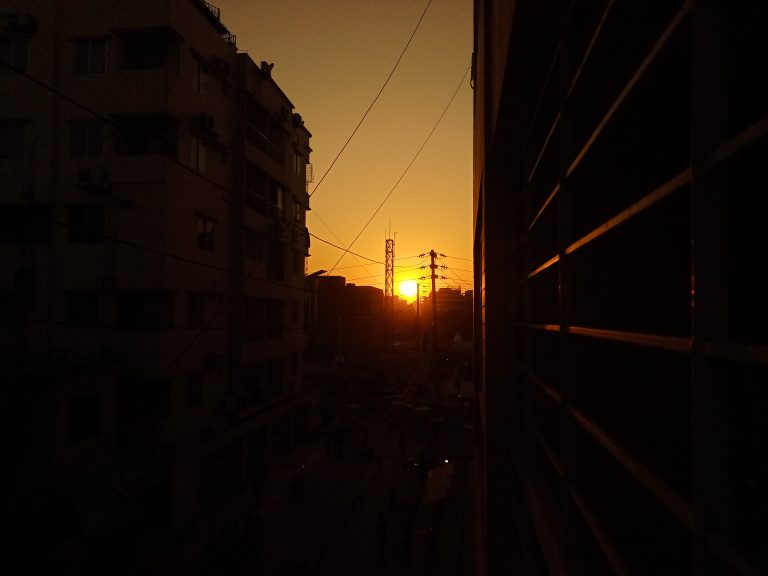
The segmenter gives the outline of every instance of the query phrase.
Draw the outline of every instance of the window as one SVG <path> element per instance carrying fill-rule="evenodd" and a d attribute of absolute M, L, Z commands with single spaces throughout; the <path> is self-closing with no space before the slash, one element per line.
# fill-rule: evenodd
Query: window
<path fill-rule="evenodd" d="M 192 168 L 202 173 L 206 172 L 206 149 L 205 145 L 201 139 L 195 136 L 190 136 L 190 164 Z"/>
<path fill-rule="evenodd" d="M 268 339 L 273 339 L 282 338 L 284 333 L 284 301 L 269 299 L 266 304 L 266 335 Z"/>
<path fill-rule="evenodd" d="M 254 406 L 277 398 L 283 393 L 284 383 L 284 359 L 273 359 L 267 361 L 243 365 L 243 402 L 246 407 Z"/>
<path fill-rule="evenodd" d="M 198 328 L 204 326 L 205 316 L 205 299 L 203 295 L 198 293 L 188 293 L 187 326 L 190 328 Z"/>
<path fill-rule="evenodd" d="M 79 121 L 73 122 L 70 126 L 70 157 L 75 158 L 101 157 L 103 152 L 104 130 L 103 123 L 98 121 Z"/>
<path fill-rule="evenodd" d="M 25 120 L 7 120 L 5 121 L 0 121 L 0 159 L 19 159 L 25 156 L 26 149 L 27 129 L 29 122 Z"/>
<path fill-rule="evenodd" d="M 84 326 L 92 325 L 97 325 L 100 319 L 99 308 L 99 295 L 98 291 L 92 290 L 74 290 L 66 292 L 65 309 L 65 321 L 72 324 Z"/>
<path fill-rule="evenodd" d="M 29 40 L 26 38 L 6 38 L 0 40 L 0 60 L 11 65 L 19 72 L 27 72 L 28 64 L 28 58 Z M 9 70 L 4 66 L 0 66 L 0 75 Z"/>
<path fill-rule="evenodd" d="M 262 105 L 254 97 L 249 97 L 247 103 L 247 129 L 246 134 L 248 141 L 277 163 L 283 164 L 285 160 L 285 135 L 282 127 Z"/>
<path fill-rule="evenodd" d="M 295 275 L 303 274 L 304 270 L 304 256 L 301 252 L 294 250 L 292 251 L 293 259 L 293 265 L 292 270 Z"/>
<path fill-rule="evenodd" d="M 258 262 L 264 261 L 266 257 L 267 245 L 267 241 L 264 234 L 250 228 L 246 227 L 244 231 L 244 253 L 246 258 Z"/>
<path fill-rule="evenodd" d="M 301 175 L 305 164 L 303 156 L 298 152 L 294 150 L 293 153 L 293 161 L 292 165 L 294 174 Z"/>
<path fill-rule="evenodd" d="M 104 241 L 105 233 L 105 212 L 103 206 L 91 205 L 69 206 L 69 215 L 68 240 L 73 243 L 95 243 Z"/>
<path fill-rule="evenodd" d="M 274 241 L 270 241 L 268 245 L 268 251 L 267 274 L 269 279 L 276 280 L 284 280 L 284 246 L 282 243 Z"/>
<path fill-rule="evenodd" d="M 244 314 L 244 336 L 246 340 L 275 339 L 282 338 L 284 334 L 284 302 L 280 300 L 251 297 L 247 297 L 245 301 Z"/>
<path fill-rule="evenodd" d="M 19 243 L 44 243 L 48 241 L 50 220 L 48 207 L 40 205 L 0 205 L 0 243 L 14 244 Z"/>
<path fill-rule="evenodd" d="M 101 431 L 102 423 L 102 401 L 101 396 L 97 393 L 90 393 L 70 398 L 68 402 L 67 433 L 67 439 L 70 444 L 74 444 L 97 437 Z"/>
<path fill-rule="evenodd" d="M 269 214 L 274 217 L 279 217 L 283 215 L 285 190 L 280 186 L 276 182 L 272 181 L 269 190 Z"/>
<path fill-rule="evenodd" d="M 127 155 L 162 154 L 175 156 L 177 152 L 177 125 L 175 120 L 166 116 L 157 114 L 153 115 L 126 115 L 116 118 L 116 124 L 118 129 L 116 150 L 118 154 Z"/>
<path fill-rule="evenodd" d="M 207 91 L 208 73 L 207 71 L 208 67 L 207 63 L 198 57 L 194 57 L 193 89 L 199 94 L 206 97 Z"/>
<path fill-rule="evenodd" d="M 185 396 L 186 406 L 189 408 L 202 406 L 202 373 L 196 372 L 198 373 L 191 373 L 186 375 L 185 384 Z"/>
<path fill-rule="evenodd" d="M 197 216 L 197 248 L 208 251 L 214 251 L 214 243 L 215 223 L 214 221 L 203 216 Z"/>
<path fill-rule="evenodd" d="M 304 208 L 302 204 L 299 200 L 294 198 L 293 205 L 294 210 L 293 211 L 293 218 L 295 222 L 301 223 L 304 212 Z"/>
<path fill-rule="evenodd" d="M 247 206 L 261 213 L 266 214 L 267 210 L 267 202 L 269 182 L 269 177 L 251 162 L 247 162 L 246 167 L 246 195 L 245 200 Z"/>
<path fill-rule="evenodd" d="M 244 309 L 244 338 L 250 341 L 264 339 L 266 336 L 266 301 L 260 298 L 246 297 Z"/>
<path fill-rule="evenodd" d="M 147 291 L 145 292 L 124 292 L 118 295 L 118 325 L 125 329 L 163 329 L 171 326 L 173 317 L 173 294 L 169 292 L 157 291 Z"/>
<path fill-rule="evenodd" d="M 87 75 L 104 73 L 106 69 L 106 39 L 99 38 L 74 39 L 72 43 L 73 49 L 73 54 L 72 58 L 73 66 L 72 70 L 74 75 Z"/>
<path fill-rule="evenodd" d="M 171 69 L 177 67 L 178 61 L 178 44 L 163 31 L 152 31 L 148 33 L 137 33 L 133 35 L 124 35 L 121 42 L 122 56 L 121 62 L 123 70 L 138 70 Z"/>

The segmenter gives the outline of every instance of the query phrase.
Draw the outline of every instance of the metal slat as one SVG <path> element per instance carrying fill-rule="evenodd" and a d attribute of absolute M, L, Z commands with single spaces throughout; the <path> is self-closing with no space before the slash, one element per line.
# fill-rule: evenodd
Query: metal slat
<path fill-rule="evenodd" d="M 577 335 L 600 339 L 620 342 L 684 353 L 689 353 L 692 348 L 692 342 L 690 338 L 664 336 L 652 334 L 620 331 L 571 326 L 567 328 L 567 332 Z"/>
<path fill-rule="evenodd" d="M 677 29 L 689 11 L 692 2 L 687 1 L 678 11 L 646 57 L 635 72 L 587 141 L 572 162 L 566 172 L 566 176 L 570 177 L 614 116 L 655 59 L 668 40 Z"/>
<path fill-rule="evenodd" d="M 653 206 L 660 201 L 690 182 L 692 173 L 691 168 L 689 167 L 634 204 L 630 206 L 609 220 L 570 245 L 566 250 L 566 254 L 570 254 L 592 241 L 637 215 Z"/>
<path fill-rule="evenodd" d="M 700 346 L 702 352 L 708 357 L 736 362 L 768 366 L 768 346 L 762 345 L 750 345 L 733 342 L 704 342 Z"/>
<path fill-rule="evenodd" d="M 691 505 L 631 454 L 627 449 L 622 446 L 583 413 L 572 407 L 567 408 L 571 415 L 581 426 L 587 432 L 605 449 L 634 477 L 689 529 L 693 529 L 694 519 L 694 513 Z"/>
<path fill-rule="evenodd" d="M 582 517 L 592 533 L 606 558 L 617 576 L 632 576 L 632 573 L 611 541 L 606 530 L 581 496 L 575 490 L 572 486 L 568 485 L 567 489 L 571 498 Z"/>
<path fill-rule="evenodd" d="M 721 145 L 710 154 L 703 158 L 700 165 L 700 169 L 705 171 L 711 169 L 726 160 L 738 154 L 743 150 L 765 138 L 768 133 L 768 115 L 761 119 L 732 138 Z"/>

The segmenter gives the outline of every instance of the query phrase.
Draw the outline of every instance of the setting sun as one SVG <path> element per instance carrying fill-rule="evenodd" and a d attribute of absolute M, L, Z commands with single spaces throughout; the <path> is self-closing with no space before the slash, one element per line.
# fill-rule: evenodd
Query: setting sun
<path fill-rule="evenodd" d="M 417 286 L 417 282 L 413 280 L 407 280 L 399 283 L 399 293 L 403 296 L 408 298 L 412 298 L 416 296 L 418 287 Z"/>

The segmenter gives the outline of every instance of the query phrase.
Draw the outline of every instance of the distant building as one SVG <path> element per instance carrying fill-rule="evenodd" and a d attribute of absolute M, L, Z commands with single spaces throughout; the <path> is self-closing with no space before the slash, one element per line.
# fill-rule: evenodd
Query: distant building
<path fill-rule="evenodd" d="M 463 293 L 458 289 L 442 287 L 438 289 L 436 295 L 437 321 L 437 341 L 439 345 L 446 345 L 452 342 L 457 332 L 461 335 L 462 340 L 471 341 L 473 337 L 473 299 L 471 290 Z M 422 328 L 428 329 L 431 325 L 432 313 L 432 297 L 431 293 L 421 301 L 420 312 Z"/>
<path fill-rule="evenodd" d="M 763 573 L 768 559 L 767 374 L 768 357 L 766 288 L 756 274 L 765 257 L 766 196 L 761 189 L 768 159 L 768 89 L 756 65 L 768 56 L 766 3 L 718 0 L 682 2 L 497 2 L 475 1 L 474 253 L 478 423 L 483 475 L 478 485 L 480 574 L 718 575 Z"/>
<path fill-rule="evenodd" d="M 384 300 L 383 290 L 373 287 L 347 284 L 345 278 L 340 276 L 318 276 L 316 282 L 313 318 L 309 331 L 311 336 L 310 351 L 313 359 L 318 361 L 331 360 L 338 355 L 365 354 L 372 352 L 384 343 Z"/>
<path fill-rule="evenodd" d="M 218 8 L 199 0 L 108 2 L 93 0 L 6 0 L 0 15 L 0 58 L 20 72 L 0 64 L 0 333 L 2 415 L 7 472 L 2 480 L 5 495 L 15 495 L 11 516 L 35 519 L 37 526 L 18 529 L 19 551 L 34 533 L 36 546 L 25 557 L 54 562 L 70 546 L 77 561 L 103 573 L 115 573 L 113 564 L 134 563 L 142 573 L 204 572 L 243 553 L 266 464 L 288 452 L 298 437 L 316 424 L 317 394 L 303 385 L 304 350 L 305 258 L 308 253 L 306 172 L 310 135 L 292 104 L 271 77 L 271 63 L 255 64 L 246 53 L 236 53 L 235 38 L 221 22 Z M 39 534 L 41 525 L 64 527 Z"/>

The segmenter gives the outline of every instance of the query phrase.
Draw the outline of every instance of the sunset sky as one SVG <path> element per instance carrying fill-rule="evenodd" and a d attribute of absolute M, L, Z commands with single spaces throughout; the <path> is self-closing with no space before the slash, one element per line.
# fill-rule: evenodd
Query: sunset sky
<path fill-rule="evenodd" d="M 458 86 L 458 93 L 427 145 L 351 251 L 383 263 L 378 264 L 347 254 L 333 272 L 356 284 L 384 287 L 384 250 L 387 230 L 395 238 L 396 292 L 400 282 L 429 272 L 413 268 L 429 261 L 413 257 L 433 249 L 448 256 L 439 263 L 448 266 L 438 286 L 471 288 L 472 220 L 472 94 L 468 75 L 461 81 L 472 57 L 472 0 L 433 0 L 394 75 L 343 154 L 312 197 L 307 223 L 311 233 L 331 243 L 348 246 L 397 182 L 429 134 Z M 273 1 L 215 0 L 223 21 L 237 37 L 238 48 L 249 53 L 253 60 L 274 63 L 272 74 L 310 130 L 315 182 L 308 187 L 312 192 L 378 92 L 406 44 L 429 0 L 292 0 Z M 312 238 L 309 272 L 332 269 L 343 252 Z"/>

